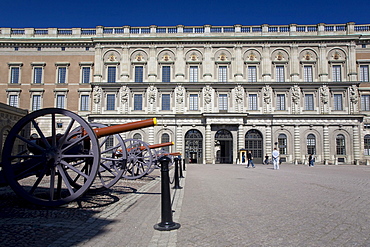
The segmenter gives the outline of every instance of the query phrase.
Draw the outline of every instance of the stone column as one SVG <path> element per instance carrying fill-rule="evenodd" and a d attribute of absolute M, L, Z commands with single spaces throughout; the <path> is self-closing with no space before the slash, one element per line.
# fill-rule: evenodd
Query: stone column
<path fill-rule="evenodd" d="M 178 45 L 177 48 L 177 52 L 175 60 L 175 80 L 179 82 L 183 82 L 185 79 L 185 70 L 186 66 L 184 56 L 184 46 L 182 45 Z"/>
<path fill-rule="evenodd" d="M 242 48 L 239 44 L 235 46 L 235 52 L 234 69 L 235 73 L 234 75 L 235 81 L 242 81 L 243 79 L 243 65 L 242 52 Z"/>
<path fill-rule="evenodd" d="M 324 126 L 323 127 L 323 148 L 324 164 L 327 165 L 329 164 L 330 158 L 330 149 L 329 134 L 329 130 L 327 125 L 326 125 Z"/>
<path fill-rule="evenodd" d="M 357 165 L 361 164 L 360 163 L 360 142 L 359 127 L 356 125 L 354 125 L 353 128 L 353 147 L 354 163 Z"/>
<path fill-rule="evenodd" d="M 120 77 L 122 82 L 128 82 L 129 80 L 130 62 L 130 60 L 128 52 L 128 47 L 126 46 L 125 45 L 122 49 L 122 55 L 120 63 L 121 63 L 121 70 Z"/>
<path fill-rule="evenodd" d="M 154 126 L 153 126 L 149 127 L 149 129 L 148 134 L 149 132 L 148 137 L 148 143 L 155 143 L 154 140 Z"/>
<path fill-rule="evenodd" d="M 356 45 L 353 40 L 351 42 L 348 46 L 349 53 L 347 63 L 348 61 L 348 66 L 349 72 L 348 70 L 349 81 L 357 81 L 357 75 L 356 58 Z"/>
<path fill-rule="evenodd" d="M 183 132 L 182 125 L 177 125 L 176 128 L 176 139 L 175 146 L 176 148 L 175 147 L 176 152 L 179 152 L 183 154 Z"/>
<path fill-rule="evenodd" d="M 214 61 L 212 61 L 212 52 L 211 45 L 207 44 L 205 47 L 204 57 L 203 68 L 204 71 L 203 78 L 205 82 L 209 82 L 212 81 L 213 77 L 214 65 Z"/>
<path fill-rule="evenodd" d="M 237 151 L 238 151 L 243 148 L 244 148 L 245 144 L 244 131 L 244 127 L 241 123 L 241 125 L 239 125 L 238 130 L 238 146 Z"/>
<path fill-rule="evenodd" d="M 148 66 L 148 81 L 151 82 L 156 82 L 157 78 L 157 64 L 156 51 L 156 47 L 152 45 L 149 48 Z"/>
<path fill-rule="evenodd" d="M 262 48 L 262 70 L 263 68 L 262 75 L 262 80 L 266 82 L 270 82 L 271 80 L 271 67 L 270 50 L 270 46 L 269 44 L 265 44 Z"/>
<path fill-rule="evenodd" d="M 294 82 L 299 80 L 299 67 L 298 50 L 298 45 L 294 44 L 291 47 L 291 59 L 290 63 L 291 73 L 290 78 L 291 76 L 291 81 L 293 81 Z"/>
<path fill-rule="evenodd" d="M 95 46 L 95 50 L 94 67 L 94 82 L 102 82 L 102 70 L 104 65 L 102 55 L 102 48 L 100 44 L 98 44 Z"/>
<path fill-rule="evenodd" d="M 270 125 L 266 125 L 265 130 L 266 134 L 265 139 L 265 154 L 262 155 L 265 155 L 267 153 L 270 157 L 272 152 L 273 147 L 272 136 L 272 126 Z"/>
<path fill-rule="evenodd" d="M 214 163 L 214 157 L 213 153 L 214 149 L 212 148 L 211 141 L 211 125 L 209 124 L 206 125 L 205 136 L 205 152 L 206 164 L 210 164 Z"/>
<path fill-rule="evenodd" d="M 301 160 L 301 156 L 300 158 L 301 152 L 300 145 L 301 141 L 300 134 L 300 127 L 297 125 L 295 125 L 294 128 L 294 164 L 297 165 Z"/>
<path fill-rule="evenodd" d="M 327 46 L 324 44 L 320 44 L 319 47 L 319 59 L 318 64 L 319 62 L 318 71 L 319 78 L 321 82 L 325 82 L 328 81 L 328 63 L 326 55 L 326 50 Z"/>

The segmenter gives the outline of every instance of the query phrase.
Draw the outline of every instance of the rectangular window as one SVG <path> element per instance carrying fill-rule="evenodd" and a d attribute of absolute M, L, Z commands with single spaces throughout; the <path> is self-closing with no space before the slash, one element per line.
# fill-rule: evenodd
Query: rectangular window
<path fill-rule="evenodd" d="M 370 95 L 362 95 L 361 98 L 361 110 L 364 111 L 370 111 Z"/>
<path fill-rule="evenodd" d="M 134 97 L 134 110 L 142 110 L 142 94 L 135 94 Z"/>
<path fill-rule="evenodd" d="M 313 73 L 312 66 L 304 66 L 304 81 L 307 82 L 313 82 Z"/>
<path fill-rule="evenodd" d="M 19 79 L 20 69 L 19 67 L 12 67 L 11 70 L 11 79 L 10 83 L 13 84 L 17 84 L 19 83 Z"/>
<path fill-rule="evenodd" d="M 81 95 L 80 100 L 80 111 L 89 111 L 89 95 Z"/>
<path fill-rule="evenodd" d="M 257 67 L 255 66 L 249 66 L 248 69 L 248 82 L 257 82 Z"/>
<path fill-rule="evenodd" d="M 249 94 L 248 99 L 249 97 L 249 110 L 258 110 L 257 99 L 257 94 Z"/>
<path fill-rule="evenodd" d="M 333 65 L 332 68 L 332 78 L 333 82 L 340 82 L 341 80 L 341 65 Z"/>
<path fill-rule="evenodd" d="M 143 82 L 143 66 L 135 66 L 135 82 Z"/>
<path fill-rule="evenodd" d="M 360 81 L 363 82 L 369 82 L 369 66 L 367 65 L 360 65 Z"/>
<path fill-rule="evenodd" d="M 285 105 L 285 94 L 277 94 L 276 103 L 276 110 L 280 110 L 281 111 L 286 110 Z"/>
<path fill-rule="evenodd" d="M 198 95 L 196 94 L 190 94 L 189 99 L 189 109 L 190 111 L 194 111 L 198 110 Z"/>
<path fill-rule="evenodd" d="M 33 95 L 32 98 L 32 111 L 35 111 L 41 109 L 41 95 Z"/>
<path fill-rule="evenodd" d="M 170 99 L 170 94 L 162 94 L 162 110 L 171 110 L 170 102 L 171 98 Z"/>
<path fill-rule="evenodd" d="M 227 94 L 220 94 L 219 97 L 219 110 L 227 111 L 228 109 L 228 99 Z"/>
<path fill-rule="evenodd" d="M 169 66 L 162 66 L 162 82 L 170 82 L 171 80 L 171 67 Z"/>
<path fill-rule="evenodd" d="M 58 67 L 58 82 L 59 84 L 63 84 L 66 83 L 66 76 L 67 68 L 65 67 Z"/>
<path fill-rule="evenodd" d="M 43 68 L 41 67 L 34 67 L 34 74 L 33 83 L 37 84 L 41 84 L 42 82 L 42 76 Z"/>
<path fill-rule="evenodd" d="M 218 76 L 219 82 L 227 82 L 227 66 L 219 66 L 218 72 L 219 70 Z"/>
<path fill-rule="evenodd" d="M 314 95 L 312 94 L 305 94 L 305 110 L 314 110 Z"/>
<path fill-rule="evenodd" d="M 276 66 L 276 82 L 284 82 L 285 80 L 284 70 L 284 66 Z"/>
<path fill-rule="evenodd" d="M 57 108 L 61 108 L 64 109 L 65 107 L 65 95 L 57 95 L 56 102 L 56 106 Z"/>
<path fill-rule="evenodd" d="M 109 66 L 108 69 L 107 82 L 110 83 L 115 83 L 116 81 L 116 66 Z"/>
<path fill-rule="evenodd" d="M 115 94 L 107 94 L 107 101 L 106 110 L 112 111 L 115 110 Z"/>
<path fill-rule="evenodd" d="M 198 82 L 198 66 L 190 66 L 189 73 L 189 82 Z"/>
<path fill-rule="evenodd" d="M 14 107 L 18 107 L 18 102 L 19 98 L 18 95 L 10 95 L 9 98 L 9 105 Z"/>
<path fill-rule="evenodd" d="M 83 67 L 82 70 L 82 83 L 90 83 L 90 79 L 91 69 L 90 67 Z"/>
<path fill-rule="evenodd" d="M 343 110 L 342 99 L 342 94 L 334 94 L 334 110 L 339 111 Z"/>

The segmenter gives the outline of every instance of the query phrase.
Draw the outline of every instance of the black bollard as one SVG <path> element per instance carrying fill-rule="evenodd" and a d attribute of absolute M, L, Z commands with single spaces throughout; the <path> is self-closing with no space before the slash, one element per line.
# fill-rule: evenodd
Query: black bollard
<path fill-rule="evenodd" d="M 185 159 L 183 159 L 183 169 L 185 172 L 186 168 L 185 163 Z"/>
<path fill-rule="evenodd" d="M 173 189 L 182 189 L 181 185 L 180 187 L 179 176 L 179 162 L 178 162 L 179 160 L 176 156 L 174 159 L 175 163 L 175 167 L 174 178 L 175 185 L 174 185 Z"/>
<path fill-rule="evenodd" d="M 161 222 L 155 225 L 154 224 L 154 229 L 161 231 L 167 231 L 174 230 L 180 228 L 181 224 L 173 222 L 172 217 L 171 201 L 169 184 L 170 184 L 169 174 L 169 170 L 168 165 L 171 160 L 170 158 L 166 156 L 162 156 L 159 160 L 159 161 L 161 165 Z"/>
<path fill-rule="evenodd" d="M 178 161 L 179 163 L 179 175 L 180 173 L 179 177 L 181 178 L 184 178 L 183 173 L 182 165 L 182 161 L 180 157 Z"/>

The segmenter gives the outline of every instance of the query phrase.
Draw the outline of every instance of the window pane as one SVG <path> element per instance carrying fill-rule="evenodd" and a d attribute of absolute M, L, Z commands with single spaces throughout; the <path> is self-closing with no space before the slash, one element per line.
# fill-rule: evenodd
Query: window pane
<path fill-rule="evenodd" d="M 307 82 L 312 82 L 313 80 L 312 66 L 304 66 L 304 81 Z"/>
<path fill-rule="evenodd" d="M 249 66 L 248 69 L 248 81 L 251 82 L 256 82 L 257 80 L 257 70 L 256 66 Z"/>
<path fill-rule="evenodd" d="M 56 105 L 57 108 L 61 108 L 64 109 L 65 107 L 65 95 L 57 95 L 57 99 L 55 100 L 57 100 Z"/>
<path fill-rule="evenodd" d="M 81 95 L 80 110 L 83 111 L 88 111 L 89 109 L 89 96 L 87 95 Z"/>
<path fill-rule="evenodd" d="M 58 70 L 58 83 L 66 83 L 66 67 L 59 67 Z"/>
<path fill-rule="evenodd" d="M 198 67 L 196 66 L 190 66 L 190 68 L 189 73 L 190 71 L 189 80 L 191 82 L 198 82 Z"/>
<path fill-rule="evenodd" d="M 362 95 L 361 98 L 361 110 L 364 111 L 370 111 L 370 95 Z"/>
<path fill-rule="evenodd" d="M 170 107 L 170 94 L 162 94 L 162 110 L 168 110 L 172 109 Z"/>
<path fill-rule="evenodd" d="M 143 82 L 143 66 L 135 66 L 135 82 Z"/>
<path fill-rule="evenodd" d="M 249 94 L 248 99 L 249 97 L 249 110 L 258 110 L 257 99 L 257 94 Z"/>
<path fill-rule="evenodd" d="M 43 71 L 42 67 L 35 67 L 34 70 L 34 78 L 33 83 L 42 83 L 42 69 Z"/>
<path fill-rule="evenodd" d="M 90 83 L 90 67 L 83 67 L 82 70 L 82 83 Z"/>
<path fill-rule="evenodd" d="M 340 111 L 338 110 L 343 110 L 342 101 L 342 95 L 340 94 L 334 94 L 334 110 Z"/>
<path fill-rule="evenodd" d="M 33 95 L 32 100 L 32 111 L 35 111 L 41 109 L 41 95 Z"/>
<path fill-rule="evenodd" d="M 107 105 L 106 109 L 109 110 L 115 110 L 115 94 L 107 94 Z"/>
<path fill-rule="evenodd" d="M 285 110 L 285 94 L 278 94 L 277 96 L 276 109 L 279 110 Z"/>
<path fill-rule="evenodd" d="M 287 154 L 287 136 L 284 134 L 280 134 L 278 137 L 278 145 L 279 153 L 282 154 Z"/>
<path fill-rule="evenodd" d="M 219 66 L 219 75 L 218 73 L 219 82 L 227 82 L 227 66 Z"/>
<path fill-rule="evenodd" d="M 142 94 L 135 94 L 134 97 L 134 110 L 142 110 Z"/>
<path fill-rule="evenodd" d="M 18 99 L 19 99 L 18 95 L 10 95 L 9 98 L 9 105 L 14 107 L 18 107 Z"/>
<path fill-rule="evenodd" d="M 369 82 L 369 66 L 367 65 L 361 65 L 360 68 L 360 81 L 363 82 Z"/>
<path fill-rule="evenodd" d="M 19 67 L 12 67 L 11 70 L 11 82 L 9 83 L 18 84 L 19 82 L 19 71 L 20 71 Z"/>
<path fill-rule="evenodd" d="M 189 110 L 198 110 L 198 95 L 196 94 L 190 94 L 189 101 Z"/>
<path fill-rule="evenodd" d="M 336 154 L 339 155 L 344 155 L 346 154 L 345 145 L 345 139 L 344 135 L 340 134 L 338 136 L 337 134 L 336 141 Z"/>
<path fill-rule="evenodd" d="M 309 134 L 307 137 L 307 153 L 310 154 L 316 154 L 316 139 L 314 135 L 313 134 Z"/>
<path fill-rule="evenodd" d="M 107 81 L 108 83 L 112 83 L 116 82 L 116 67 L 114 66 L 109 66 L 108 69 L 108 76 Z"/>
<path fill-rule="evenodd" d="M 364 155 L 370 155 L 370 135 L 365 135 L 364 140 Z"/>
<path fill-rule="evenodd" d="M 314 99 L 313 94 L 306 94 L 305 97 L 305 110 L 314 110 Z"/>
<path fill-rule="evenodd" d="M 168 82 L 172 81 L 169 79 L 171 78 L 170 75 L 170 66 L 163 66 L 162 69 L 162 82 Z"/>
<path fill-rule="evenodd" d="M 284 66 L 276 66 L 276 81 L 279 82 L 284 82 L 285 80 L 284 70 Z"/>
<path fill-rule="evenodd" d="M 162 135 L 161 138 L 161 143 L 165 143 L 170 142 L 170 136 L 166 133 Z M 166 153 L 168 153 L 170 152 L 170 146 L 167 146 L 162 148 Z"/>
<path fill-rule="evenodd" d="M 333 81 L 336 82 L 340 82 L 341 80 L 341 66 L 339 65 L 333 65 L 332 69 L 332 73 Z"/>
<path fill-rule="evenodd" d="M 228 110 L 228 99 L 227 94 L 220 94 L 219 97 L 219 110 Z"/>

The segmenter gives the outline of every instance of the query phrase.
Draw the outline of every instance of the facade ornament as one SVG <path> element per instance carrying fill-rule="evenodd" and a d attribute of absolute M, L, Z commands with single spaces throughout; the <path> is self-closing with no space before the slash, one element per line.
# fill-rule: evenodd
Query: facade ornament
<path fill-rule="evenodd" d="M 178 87 L 177 85 L 176 96 L 176 100 L 178 104 L 182 104 L 184 100 L 184 96 L 185 92 L 184 87 L 183 88 L 180 84 Z"/>
<path fill-rule="evenodd" d="M 96 104 L 100 103 L 102 91 L 102 88 L 98 86 L 95 86 L 93 90 L 93 100 L 95 104 Z"/>
<path fill-rule="evenodd" d="M 358 103 L 358 89 L 356 85 L 352 85 L 349 89 L 350 95 L 350 99 L 351 103 L 356 104 Z"/>
<path fill-rule="evenodd" d="M 243 101 L 243 87 L 242 89 L 241 85 L 238 85 L 235 89 L 235 99 L 238 104 L 241 104 Z"/>
<path fill-rule="evenodd" d="M 129 95 L 128 92 L 128 88 L 127 86 L 123 86 L 120 88 L 121 102 L 123 104 L 127 103 Z"/>
<path fill-rule="evenodd" d="M 291 89 L 292 89 L 292 99 L 293 103 L 298 104 L 300 99 L 300 87 L 299 89 L 298 85 L 294 85 Z"/>
<path fill-rule="evenodd" d="M 320 89 L 321 102 L 325 104 L 327 104 L 329 101 L 329 88 L 325 85 L 323 85 Z"/>
<path fill-rule="evenodd" d="M 210 104 L 211 102 L 212 96 L 211 98 L 212 94 L 212 88 L 208 85 L 207 85 L 204 90 L 204 101 L 206 104 Z"/>
<path fill-rule="evenodd" d="M 270 104 L 271 102 L 272 92 L 272 88 L 268 85 L 266 85 L 266 86 L 262 88 L 263 95 L 263 99 L 266 104 Z"/>
<path fill-rule="evenodd" d="M 152 84 L 148 89 L 148 100 L 150 104 L 154 104 L 156 100 L 156 96 L 157 90 Z"/>

